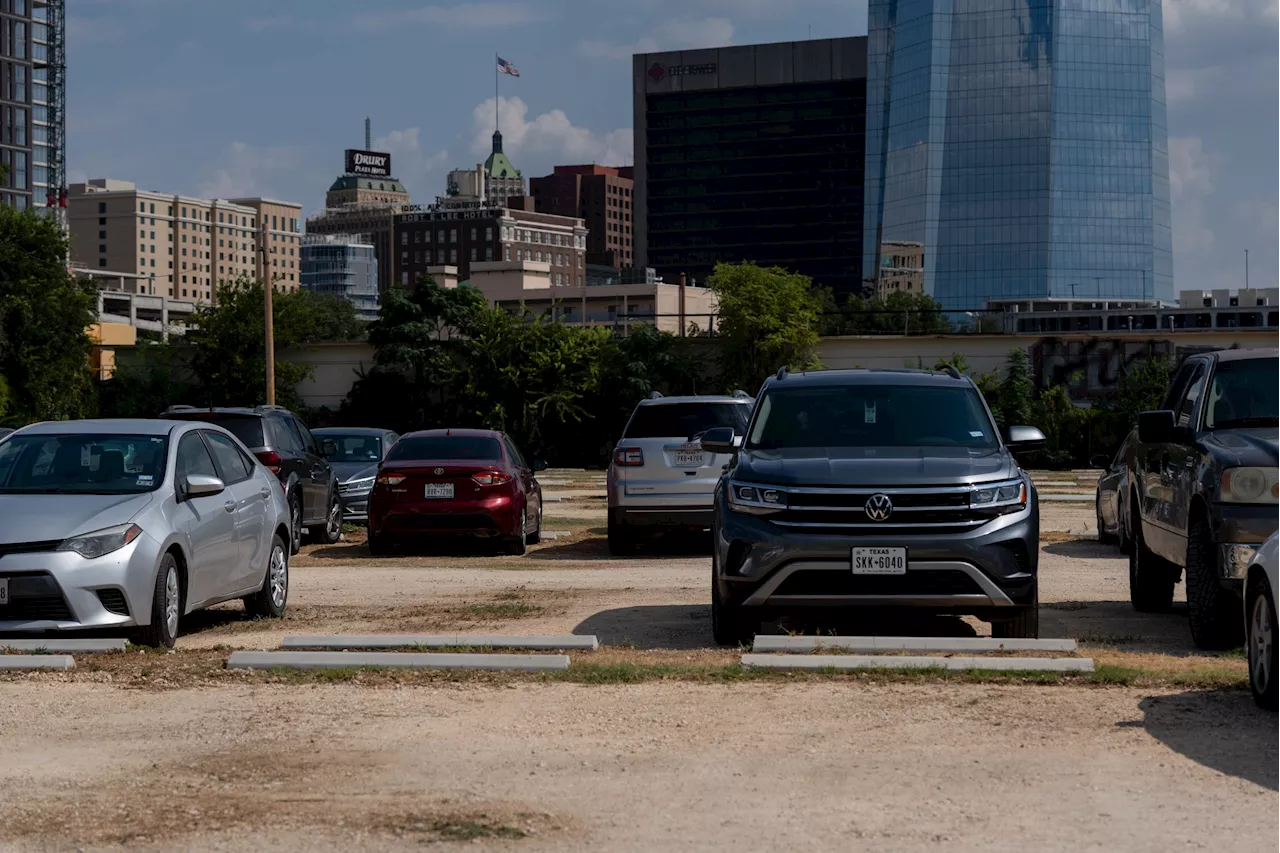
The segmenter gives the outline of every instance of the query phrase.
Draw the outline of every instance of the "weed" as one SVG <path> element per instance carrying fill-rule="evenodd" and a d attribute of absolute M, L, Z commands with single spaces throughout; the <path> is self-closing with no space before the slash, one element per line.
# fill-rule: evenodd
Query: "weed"
<path fill-rule="evenodd" d="M 1100 645 L 1121 645 L 1139 643 L 1145 639 L 1140 635 L 1118 635 L 1096 634 L 1087 634 L 1078 638 L 1079 643 L 1083 644 Z"/>
<path fill-rule="evenodd" d="M 463 821 L 445 821 L 434 824 L 431 829 L 438 834 L 441 839 L 448 841 L 469 841 L 484 838 L 515 839 L 524 838 L 527 833 L 519 828 L 503 825 L 496 825 L 470 820 Z"/>

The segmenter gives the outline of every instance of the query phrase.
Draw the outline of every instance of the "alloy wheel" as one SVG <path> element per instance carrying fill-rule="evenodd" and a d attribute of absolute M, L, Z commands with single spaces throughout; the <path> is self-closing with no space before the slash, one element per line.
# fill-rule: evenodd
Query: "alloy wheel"
<path fill-rule="evenodd" d="M 169 566 L 165 581 L 165 623 L 170 637 L 176 638 L 178 631 L 178 627 L 180 612 L 180 604 L 179 585 L 176 567 Z"/>
<path fill-rule="evenodd" d="M 327 521 L 328 533 L 330 539 L 335 539 L 340 535 L 341 531 L 342 514 L 341 503 L 335 498 L 330 509 Z"/>
<path fill-rule="evenodd" d="M 1257 594 L 1254 599 L 1250 622 L 1249 643 L 1249 651 L 1250 665 L 1256 688 L 1260 694 L 1267 690 L 1274 675 L 1271 671 L 1271 652 L 1274 639 L 1274 627 L 1272 623 L 1269 603 L 1265 594 Z"/>
<path fill-rule="evenodd" d="M 288 563 L 282 546 L 278 545 L 272 548 L 270 567 L 270 594 L 273 605 L 277 608 L 282 608 L 286 600 L 288 584 Z"/>

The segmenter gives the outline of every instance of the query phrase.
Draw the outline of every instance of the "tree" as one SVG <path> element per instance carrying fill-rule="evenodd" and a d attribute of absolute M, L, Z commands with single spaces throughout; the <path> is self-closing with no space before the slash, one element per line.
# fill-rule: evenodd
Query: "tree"
<path fill-rule="evenodd" d="M 764 268 L 750 262 L 717 264 L 707 284 L 717 295 L 719 301 L 718 336 L 721 350 L 721 379 L 726 389 L 738 387 L 753 392 L 760 387 L 764 379 L 785 364 L 798 371 L 820 367 L 816 354 L 821 296 L 814 293 L 809 277 L 777 268 Z"/>
<path fill-rule="evenodd" d="M 278 294 L 273 297 L 273 319 L 278 340 L 287 340 L 293 343 L 302 342 L 336 342 L 362 340 L 366 337 L 368 324 L 360 318 L 351 302 L 339 296 L 302 290 L 291 293 Z"/>
<path fill-rule="evenodd" d="M 0 207 L 0 404 L 3 421 L 11 424 L 84 417 L 93 414 L 95 398 L 89 360 L 93 345 L 86 331 L 95 320 L 95 298 L 92 286 L 75 280 L 66 267 L 67 240 L 55 220 L 33 211 Z"/>
<path fill-rule="evenodd" d="M 1000 428 L 1016 425 L 1034 425 L 1038 423 L 1036 411 L 1035 386 L 1030 360 L 1026 352 L 1018 347 L 1008 352 L 1004 378 L 1000 381 L 994 400 L 988 399 Z"/>
<path fill-rule="evenodd" d="M 939 303 L 926 294 L 895 291 L 883 299 L 878 297 L 867 299 L 851 297 L 839 308 L 839 316 L 831 319 L 828 325 L 829 334 L 943 334 L 953 330 L 953 325 Z"/>

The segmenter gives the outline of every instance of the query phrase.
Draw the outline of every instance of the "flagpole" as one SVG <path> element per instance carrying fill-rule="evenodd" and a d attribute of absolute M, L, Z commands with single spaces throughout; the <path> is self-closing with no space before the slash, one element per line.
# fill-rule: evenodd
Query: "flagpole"
<path fill-rule="evenodd" d="M 499 122 L 499 81 L 498 56 L 495 52 L 494 71 L 495 69 L 495 132 L 500 131 Z"/>

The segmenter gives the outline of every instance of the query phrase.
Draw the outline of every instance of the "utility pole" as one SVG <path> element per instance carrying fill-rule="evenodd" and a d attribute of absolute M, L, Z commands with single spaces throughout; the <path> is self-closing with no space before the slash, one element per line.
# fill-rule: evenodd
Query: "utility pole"
<path fill-rule="evenodd" d="M 1245 264 L 1245 288 L 1248 289 L 1249 287 L 1249 264 L 1248 262 L 1249 250 L 1245 248 L 1244 252 Z"/>
<path fill-rule="evenodd" d="M 267 244 L 269 235 L 264 215 L 259 229 L 260 249 L 263 271 L 262 280 L 264 291 L 264 319 L 266 368 L 265 366 L 266 400 L 267 405 L 274 405 L 276 401 L 274 359 L 275 354 L 273 320 L 273 290 L 274 284 L 269 269 Z"/>

